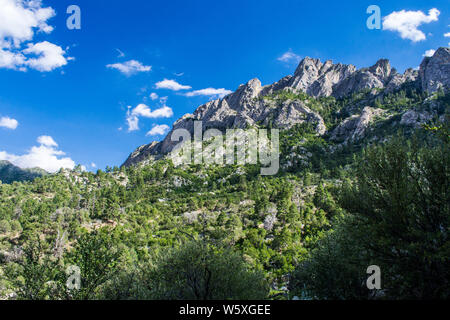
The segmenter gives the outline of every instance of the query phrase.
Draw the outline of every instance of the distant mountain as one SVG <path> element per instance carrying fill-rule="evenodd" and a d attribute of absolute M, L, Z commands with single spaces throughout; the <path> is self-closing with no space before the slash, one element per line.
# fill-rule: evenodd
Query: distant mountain
<path fill-rule="evenodd" d="M 304 122 L 314 125 L 317 134 L 321 136 L 330 135 L 334 141 L 348 141 L 360 136 L 364 129 L 383 112 L 374 108 L 364 108 L 369 106 L 376 107 L 375 101 L 381 101 L 406 87 L 412 89 L 421 94 L 429 95 L 441 90 L 447 92 L 450 88 L 450 49 L 442 47 L 438 49 L 432 57 L 425 57 L 418 71 L 410 68 L 400 75 L 387 59 L 381 59 L 372 67 L 357 69 L 354 65 L 335 64 L 329 60 L 325 62 L 307 57 L 302 60 L 293 75 L 288 75 L 272 85 L 262 86 L 260 80 L 254 79 L 242 85 L 234 92 L 223 98 L 209 102 L 201 106 L 192 114 L 187 114 L 174 123 L 173 129 L 163 141 L 141 146 L 132 153 L 123 165 L 126 167 L 141 163 L 151 158 L 156 159 L 168 154 L 178 142 L 171 142 L 171 133 L 177 129 L 185 129 L 192 133 L 194 129 L 194 121 L 203 121 L 203 131 L 212 128 L 223 130 L 229 128 L 245 128 L 249 126 L 266 126 L 270 124 L 284 131 Z M 344 120 L 337 129 L 331 128 L 324 121 L 327 99 L 335 99 L 343 102 L 341 114 L 348 114 L 348 118 Z M 413 126 L 425 119 L 431 119 L 435 114 L 423 110 L 423 108 L 405 110 L 397 116 L 403 118 L 401 123 Z M 368 92 L 360 106 L 352 106 L 345 100 L 361 92 Z"/>
<path fill-rule="evenodd" d="M 38 177 L 49 174 L 44 170 L 39 168 L 23 169 L 20 168 L 7 161 L 0 161 L 0 182 L 9 184 L 16 181 L 20 182 L 25 181 L 31 181 Z"/>

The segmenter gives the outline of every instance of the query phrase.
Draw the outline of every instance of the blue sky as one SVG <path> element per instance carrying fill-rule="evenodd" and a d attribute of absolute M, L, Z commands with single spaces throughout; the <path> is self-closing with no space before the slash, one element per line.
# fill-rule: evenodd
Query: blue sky
<path fill-rule="evenodd" d="M 278 0 L 176 1 L 146 1 L 66 0 L 50 1 L 44 0 L 29 10 L 35 13 L 40 9 L 51 7 L 54 12 L 40 11 L 41 22 L 29 28 L 33 35 L 20 33 L 18 29 L 28 27 L 16 21 L 0 19 L 0 64 L 0 156 L 22 166 L 54 162 L 48 169 L 63 164 L 80 163 L 89 170 L 122 164 L 130 153 L 138 146 L 161 139 L 161 135 L 150 136 L 146 134 L 157 126 L 153 133 L 161 132 L 184 114 L 193 112 L 198 106 L 216 97 L 200 90 L 208 88 L 234 90 L 241 84 L 257 76 L 266 85 L 294 72 L 298 59 L 306 56 L 356 65 L 358 68 L 372 65 L 380 58 L 388 58 L 399 71 L 418 66 L 427 50 L 449 45 L 450 37 L 443 36 L 450 32 L 449 1 L 299 1 Z M 402 36 L 399 30 L 368 30 L 366 9 L 371 3 L 379 6 L 383 17 L 400 10 L 423 12 L 422 23 L 418 28 L 426 38 L 411 34 Z M 81 9 L 81 30 L 70 30 L 66 27 L 67 7 L 76 3 Z M 35 53 L 41 54 L 47 49 L 52 53 L 51 62 L 33 59 Z M 9 53 L 25 59 L 15 63 L 3 58 Z M 0 17 L 4 8 L 18 0 L 0 0 Z M 185 87 L 177 91 L 170 90 L 175 82 Z M 428 11 L 435 7 L 441 14 Z M 130 127 L 127 119 L 136 121 Z M 128 75 L 126 70 L 136 70 Z M 394 29 L 398 27 L 394 18 Z"/>

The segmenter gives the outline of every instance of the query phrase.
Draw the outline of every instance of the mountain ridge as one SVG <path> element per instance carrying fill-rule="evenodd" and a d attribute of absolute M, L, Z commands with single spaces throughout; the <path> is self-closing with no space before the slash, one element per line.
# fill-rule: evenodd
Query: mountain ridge
<path fill-rule="evenodd" d="M 46 171 L 40 168 L 33 168 L 23 169 L 14 165 L 10 162 L 5 160 L 0 160 L 0 182 L 9 184 L 16 181 L 18 182 L 27 181 L 31 181 L 35 179 L 44 175 L 48 174 Z"/>
<path fill-rule="evenodd" d="M 418 70 L 409 68 L 402 74 L 392 67 L 388 59 L 380 59 L 373 66 L 359 69 L 352 65 L 347 65 L 339 63 L 334 64 L 330 59 L 322 63 L 319 59 L 307 57 L 300 62 L 293 75 L 289 75 L 272 84 L 263 86 L 259 79 L 255 78 L 246 83 L 239 86 L 237 90 L 221 99 L 211 101 L 198 107 L 193 114 L 186 114 L 175 122 L 171 131 L 161 142 L 154 142 L 138 147 L 128 158 L 122 166 L 129 166 L 137 164 L 151 157 L 158 159 L 171 151 L 177 143 L 170 140 L 173 131 L 177 129 L 186 129 L 192 133 L 194 121 L 203 121 L 203 130 L 214 128 L 218 129 L 237 128 L 244 128 L 259 124 L 268 125 L 273 119 L 273 126 L 282 129 L 288 129 L 297 124 L 306 122 L 314 124 L 319 135 L 324 135 L 328 131 L 320 114 L 308 107 L 308 98 L 323 98 L 332 97 L 336 99 L 341 99 L 365 90 L 371 90 L 374 99 L 379 95 L 389 94 L 408 84 L 422 92 L 431 94 L 440 90 L 448 91 L 450 87 L 450 48 L 440 47 L 432 57 L 425 57 Z M 281 106 L 275 106 L 265 98 L 283 91 L 292 94 L 295 99 L 287 100 Z"/>

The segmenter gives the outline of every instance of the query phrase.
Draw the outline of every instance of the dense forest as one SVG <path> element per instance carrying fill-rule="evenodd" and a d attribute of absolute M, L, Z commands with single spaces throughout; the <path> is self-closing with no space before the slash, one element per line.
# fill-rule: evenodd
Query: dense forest
<path fill-rule="evenodd" d="M 400 91 L 384 95 L 366 91 L 343 98 L 312 98 L 305 95 L 281 92 L 265 98 L 281 104 L 285 100 L 307 100 L 308 106 L 322 115 L 329 132 L 345 119 L 368 105 L 386 112 L 371 124 L 363 139 L 343 142 L 320 136 L 306 123 L 281 132 L 281 171 L 275 176 L 261 176 L 259 165 L 196 165 L 177 167 L 167 158 L 136 166 L 107 168 L 96 173 L 86 172 L 79 167 L 72 171 L 65 170 L 27 182 L 0 183 L 0 299 L 295 299 L 448 299 L 450 295 L 449 128 L 449 95 L 441 92 L 430 97 L 404 86 Z M 432 107 L 437 117 L 416 127 L 400 125 L 401 114 L 406 110 Z M 369 290 L 366 285 L 367 267 L 375 264 L 381 268 L 382 286 L 381 290 Z"/>

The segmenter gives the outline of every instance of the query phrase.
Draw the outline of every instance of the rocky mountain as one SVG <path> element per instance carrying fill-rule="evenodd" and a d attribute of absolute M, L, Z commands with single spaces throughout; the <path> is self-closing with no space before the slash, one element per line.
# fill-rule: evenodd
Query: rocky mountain
<path fill-rule="evenodd" d="M 22 169 L 14 165 L 7 161 L 0 161 L 0 182 L 5 183 L 11 183 L 17 181 L 19 182 L 24 181 L 31 181 L 38 177 L 48 174 L 47 172 L 39 168 L 27 169 Z"/>
<path fill-rule="evenodd" d="M 358 138 L 375 118 L 383 113 L 383 111 L 369 106 L 377 99 L 396 91 L 406 85 L 426 94 L 432 94 L 439 90 L 448 91 L 450 87 L 450 48 L 439 48 L 432 57 L 426 57 L 418 70 L 408 69 L 402 75 L 385 59 L 381 59 L 372 67 L 359 69 L 352 65 L 336 64 L 329 60 L 323 63 L 319 59 L 305 58 L 301 61 L 293 76 L 286 76 L 274 84 L 263 86 L 259 79 L 253 79 L 222 99 L 211 101 L 201 106 L 192 114 L 187 114 L 175 122 L 172 130 L 163 141 L 142 146 L 132 153 L 123 165 L 129 166 L 142 162 L 150 157 L 158 158 L 169 153 L 177 143 L 171 141 L 171 133 L 177 129 L 186 129 L 192 133 L 194 128 L 194 121 L 203 121 L 203 131 L 212 128 L 220 129 L 233 128 L 245 128 L 249 126 L 268 125 L 282 129 L 291 129 L 294 125 L 306 122 L 314 125 L 317 136 L 329 134 L 332 141 L 345 142 Z M 352 112 L 351 105 L 343 107 L 350 113 L 348 118 L 343 120 L 336 128 L 327 128 L 322 115 L 312 108 L 313 102 L 328 97 L 340 100 L 363 91 L 369 92 L 371 101 L 367 101 L 367 106 Z M 429 117 L 421 111 L 407 110 L 401 121 L 413 125 Z"/>
<path fill-rule="evenodd" d="M 450 60 L 449 62 L 450 48 L 439 48 L 432 57 L 425 57 L 420 67 L 420 83 L 422 90 L 430 93 L 438 90 L 443 87 L 448 90 L 450 86 Z"/>

